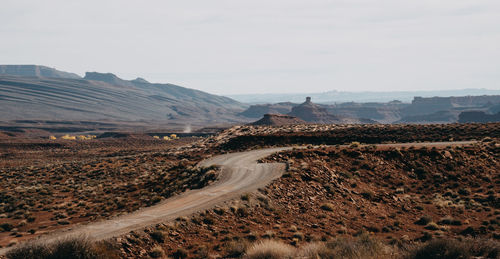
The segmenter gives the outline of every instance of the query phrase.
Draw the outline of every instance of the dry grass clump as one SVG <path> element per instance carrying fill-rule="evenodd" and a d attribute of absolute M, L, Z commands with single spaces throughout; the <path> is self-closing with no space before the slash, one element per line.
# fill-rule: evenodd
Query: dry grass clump
<path fill-rule="evenodd" d="M 362 234 L 354 239 L 338 238 L 325 243 L 326 249 L 321 250 L 323 254 L 320 258 L 396 258 L 395 254 L 393 249 L 384 244 L 377 239 L 367 234 Z"/>
<path fill-rule="evenodd" d="M 249 245 L 250 244 L 246 241 L 239 241 L 236 240 L 226 243 L 225 248 L 228 257 L 231 258 L 235 258 L 240 257 L 244 254 L 247 249 Z"/>
<path fill-rule="evenodd" d="M 301 248 L 300 252 L 298 253 L 298 257 L 301 258 L 331 258 L 329 255 L 331 254 L 329 249 L 326 247 L 324 243 L 316 242 L 314 243 L 310 243 Z"/>
<path fill-rule="evenodd" d="M 68 258 L 91 259 L 106 259 L 119 258 L 118 253 L 111 245 L 102 242 L 96 243 L 82 237 L 76 237 L 57 241 L 53 243 L 33 242 L 29 242 L 13 249 L 6 254 L 7 259 L 23 259 L 27 258 L 38 259 L 57 259 Z"/>
<path fill-rule="evenodd" d="M 453 239 L 439 239 L 430 241 L 414 247 L 410 249 L 393 247 L 383 243 L 379 240 L 367 234 L 362 234 L 356 238 L 339 238 L 326 242 L 315 242 L 307 244 L 300 248 L 296 248 L 282 242 L 274 240 L 266 240 L 256 243 L 249 247 L 243 258 L 252 259 L 278 259 L 297 258 L 318 259 L 322 258 L 335 259 L 372 259 L 393 258 L 416 259 L 445 259 L 500 258 L 500 242 L 490 239 L 466 239 L 461 241 Z"/>
<path fill-rule="evenodd" d="M 149 253 L 149 255 L 153 258 L 161 258 L 165 257 L 165 253 L 162 247 L 158 246 L 154 247 Z"/>
<path fill-rule="evenodd" d="M 450 239 L 437 239 L 425 243 L 409 252 L 406 258 L 409 259 L 440 259 L 451 258 L 455 259 L 482 258 L 491 258 L 493 259 L 500 258 L 500 245 L 497 241 L 481 239 L 468 239 L 461 241 Z"/>
<path fill-rule="evenodd" d="M 249 259 L 281 259 L 294 258 L 295 248 L 291 246 L 278 241 L 272 240 L 264 240 L 259 242 L 252 245 L 246 252 L 244 258 Z"/>
<path fill-rule="evenodd" d="M 340 238 L 332 240 L 328 242 L 318 242 L 310 243 L 300 248 L 296 248 L 282 242 L 274 240 L 266 240 L 255 243 L 247 250 L 243 258 L 252 259 L 276 259 L 299 258 L 307 258 L 315 259 L 320 258 L 345 259 L 384 258 L 397 258 L 397 250 L 384 244 L 378 240 L 366 234 L 363 234 L 358 237 L 353 239 L 348 239 Z"/>

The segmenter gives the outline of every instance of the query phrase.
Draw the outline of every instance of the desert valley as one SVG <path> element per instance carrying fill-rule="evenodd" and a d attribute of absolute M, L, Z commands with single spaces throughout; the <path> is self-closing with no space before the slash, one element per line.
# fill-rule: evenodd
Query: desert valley
<path fill-rule="evenodd" d="M 500 259 L 500 2 L 496 0 L 383 0 L 272 0 L 209 1 L 135 0 L 1 0 L 0 17 L 0 259 L 416 259 Z"/>
<path fill-rule="evenodd" d="M 304 96 L 304 102 L 243 103 L 233 99 L 175 85 L 150 83 L 144 79 L 124 80 L 110 73 L 87 72 L 84 77 L 42 66 L 4 65 L 0 70 L 0 258 L 500 258 L 500 95 L 488 94 L 472 96 L 427 97 L 415 96 L 413 101 L 318 103 L 312 98 Z"/>

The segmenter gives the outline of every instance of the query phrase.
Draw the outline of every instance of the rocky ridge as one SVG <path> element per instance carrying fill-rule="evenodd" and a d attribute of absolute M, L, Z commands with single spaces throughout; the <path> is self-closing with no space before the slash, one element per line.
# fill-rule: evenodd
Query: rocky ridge
<path fill-rule="evenodd" d="M 260 126 L 258 125 L 273 126 L 291 125 L 296 124 L 305 124 L 306 122 L 296 117 L 288 115 L 276 114 L 265 114 L 263 118 L 257 121 L 250 124 L 251 125 Z"/>

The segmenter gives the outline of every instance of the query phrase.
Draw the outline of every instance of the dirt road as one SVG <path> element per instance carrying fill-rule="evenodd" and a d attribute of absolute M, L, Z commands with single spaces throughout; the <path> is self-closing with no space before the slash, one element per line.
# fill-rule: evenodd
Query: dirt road
<path fill-rule="evenodd" d="M 266 164 L 258 164 L 257 160 L 265 157 L 279 151 L 285 150 L 288 148 L 270 148 L 259 150 L 222 155 L 211 158 L 201 162 L 198 166 L 206 166 L 217 165 L 221 166 L 221 173 L 219 179 L 214 184 L 199 190 L 191 190 L 179 195 L 166 200 L 154 206 L 141 209 L 135 212 L 107 220 L 97 222 L 79 226 L 75 226 L 71 229 L 63 231 L 58 231 L 52 234 L 39 237 L 46 242 L 54 241 L 66 237 L 84 235 L 97 240 L 105 239 L 127 233 L 133 230 L 142 228 L 146 226 L 175 219 L 177 217 L 189 215 L 198 211 L 202 211 L 210 208 L 222 202 L 230 200 L 246 192 L 249 192 L 265 186 L 271 181 L 281 175 L 286 165 L 280 163 Z M 8 248 L 0 249 L 0 255 L 5 254 Z"/>
<path fill-rule="evenodd" d="M 151 225 L 175 219 L 175 218 L 188 215 L 211 208 L 220 203 L 231 200 L 246 192 L 250 192 L 266 185 L 281 175 L 286 165 L 280 163 L 260 164 L 256 160 L 284 150 L 291 148 L 271 148 L 221 155 L 201 162 L 199 166 L 220 165 L 222 170 L 218 180 L 214 184 L 199 190 L 191 190 L 177 196 L 168 199 L 154 206 L 141 209 L 135 212 L 114 218 L 84 225 L 77 225 L 68 230 L 55 232 L 41 237 L 46 243 L 66 237 L 84 235 L 97 240 L 107 239 L 116 236 Z M 475 143 L 474 141 L 458 142 L 420 143 L 386 144 L 375 145 L 379 148 L 390 147 L 408 147 L 413 146 L 417 147 L 426 146 L 442 147 L 450 145 L 467 145 Z M 0 255 L 5 254 L 9 248 L 0 249 Z"/>

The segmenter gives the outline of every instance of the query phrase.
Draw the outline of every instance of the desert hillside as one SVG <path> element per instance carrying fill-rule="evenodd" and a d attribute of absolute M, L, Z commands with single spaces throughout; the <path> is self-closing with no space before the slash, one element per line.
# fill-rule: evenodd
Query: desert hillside
<path fill-rule="evenodd" d="M 235 115 L 243 110 L 244 105 L 229 98 L 215 95 L 171 84 L 160 84 L 150 83 L 143 79 L 139 79 L 128 81 L 109 73 L 104 74 L 95 72 L 89 73 L 83 78 L 76 78 L 65 74 L 59 76 L 62 72 L 43 73 L 44 67 L 36 67 L 31 71 L 32 66 L 15 68 L 6 67 L 0 75 L 0 117 L 3 121 L 14 120 L 28 120 L 77 121 L 81 120 L 102 121 L 149 121 L 197 123 L 221 123 L 245 121 Z"/>

